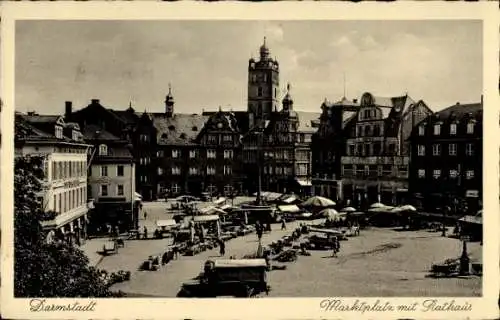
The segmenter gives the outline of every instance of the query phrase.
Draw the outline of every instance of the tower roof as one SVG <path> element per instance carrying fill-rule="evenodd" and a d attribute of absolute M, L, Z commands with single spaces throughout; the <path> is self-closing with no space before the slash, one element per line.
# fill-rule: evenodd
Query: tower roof
<path fill-rule="evenodd" d="M 287 92 L 284 98 L 283 99 L 283 103 L 289 103 L 287 104 L 293 103 L 293 101 L 292 97 L 290 93 L 291 89 L 291 86 L 289 82 L 287 85 Z"/>
<path fill-rule="evenodd" d="M 169 91 L 166 97 L 166 100 L 172 102 L 174 101 L 174 99 L 171 88 L 171 84 L 169 82 Z"/>
<path fill-rule="evenodd" d="M 270 55 L 270 51 L 266 44 L 266 37 L 264 37 L 264 40 L 262 46 L 260 48 L 260 56 L 261 60 L 263 60 L 268 59 Z"/>

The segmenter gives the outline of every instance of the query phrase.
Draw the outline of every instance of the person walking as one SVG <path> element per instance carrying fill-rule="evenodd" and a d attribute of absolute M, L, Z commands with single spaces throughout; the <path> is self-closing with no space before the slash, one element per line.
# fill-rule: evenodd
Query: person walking
<path fill-rule="evenodd" d="M 225 254 L 225 242 L 221 239 L 219 238 L 218 240 L 219 242 L 220 256 L 224 256 Z"/>
<path fill-rule="evenodd" d="M 148 230 L 146 226 L 144 226 L 143 231 L 144 235 L 144 239 L 147 239 L 148 237 Z"/>
<path fill-rule="evenodd" d="M 148 219 L 147 218 L 147 211 L 144 211 L 144 220 Z"/>
<path fill-rule="evenodd" d="M 337 257 L 338 247 L 338 239 L 335 235 L 332 240 L 332 257 Z"/>
<path fill-rule="evenodd" d="M 286 230 L 286 223 L 284 219 L 283 218 L 281 226 L 281 230 Z"/>

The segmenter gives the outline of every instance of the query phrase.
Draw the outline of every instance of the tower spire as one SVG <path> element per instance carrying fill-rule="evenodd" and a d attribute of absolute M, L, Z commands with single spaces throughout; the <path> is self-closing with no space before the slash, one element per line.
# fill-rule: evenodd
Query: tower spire
<path fill-rule="evenodd" d="M 168 85 L 169 91 L 169 95 L 171 95 L 171 87 L 172 89 L 170 81 Z"/>
<path fill-rule="evenodd" d="M 346 76 L 344 71 L 343 76 L 343 97 L 346 98 Z"/>

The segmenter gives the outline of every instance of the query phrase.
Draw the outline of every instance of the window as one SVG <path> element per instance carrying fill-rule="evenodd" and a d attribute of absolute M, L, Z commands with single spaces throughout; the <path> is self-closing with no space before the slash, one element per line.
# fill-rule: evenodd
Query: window
<path fill-rule="evenodd" d="M 433 171 L 433 175 L 434 179 L 438 179 L 439 178 L 441 174 L 441 170 L 437 169 L 436 169 L 434 170 Z"/>
<path fill-rule="evenodd" d="M 379 142 L 375 142 L 374 144 L 373 142 L 373 155 L 375 155 L 376 156 L 381 154 L 381 144 Z"/>
<path fill-rule="evenodd" d="M 118 165 L 117 168 L 117 176 L 124 176 L 124 166 L 122 165 Z"/>
<path fill-rule="evenodd" d="M 373 130 L 373 136 L 380 136 L 380 129 L 379 125 L 374 125 Z"/>
<path fill-rule="evenodd" d="M 454 156 L 457 154 L 457 144 L 451 143 L 453 144 L 449 144 L 449 155 Z"/>
<path fill-rule="evenodd" d="M 174 183 L 173 183 L 171 187 L 173 193 L 176 194 L 180 193 L 180 188 L 178 184 Z"/>
<path fill-rule="evenodd" d="M 450 123 L 450 135 L 455 135 L 457 131 L 457 127 L 456 123 L 452 123 L 451 125 Z"/>
<path fill-rule="evenodd" d="M 197 150 L 190 150 L 189 155 L 190 158 L 196 158 L 197 156 Z"/>
<path fill-rule="evenodd" d="M 440 135 L 440 133 L 441 125 L 439 124 L 435 124 L 434 127 L 434 135 Z"/>
<path fill-rule="evenodd" d="M 357 149 L 356 155 L 358 155 L 358 156 L 362 154 L 362 151 L 363 145 L 359 144 L 358 143 L 356 147 Z"/>
<path fill-rule="evenodd" d="M 119 196 L 123 196 L 124 194 L 124 186 L 122 185 L 118 185 L 117 188 L 117 195 Z"/>
<path fill-rule="evenodd" d="M 232 159 L 233 157 L 233 151 L 231 150 L 224 150 L 224 158 L 227 159 Z"/>
<path fill-rule="evenodd" d="M 474 147 L 472 143 L 467 143 L 466 146 L 466 154 L 467 156 L 471 156 L 474 155 Z"/>
<path fill-rule="evenodd" d="M 99 154 L 100 156 L 104 156 L 108 155 L 108 149 L 106 145 L 102 144 L 99 147 Z"/>
<path fill-rule="evenodd" d="M 474 170 L 467 170 L 466 173 L 466 178 L 469 179 L 473 179 L 474 177 Z"/>
<path fill-rule="evenodd" d="M 158 167 L 158 171 L 157 169 L 158 175 L 162 175 L 163 173 L 163 169 L 160 167 Z"/>
<path fill-rule="evenodd" d="M 147 142 L 148 140 L 148 135 L 146 134 L 141 134 L 140 137 L 140 141 L 143 142 Z"/>
<path fill-rule="evenodd" d="M 100 195 L 103 196 L 108 196 L 108 186 L 106 185 L 101 185 L 100 188 Z"/>
<path fill-rule="evenodd" d="M 164 155 L 164 151 L 162 150 L 158 151 L 157 152 L 157 157 L 163 157 Z"/>
<path fill-rule="evenodd" d="M 418 150 L 418 156 L 425 156 L 425 145 L 418 145 L 417 152 Z"/>
<path fill-rule="evenodd" d="M 175 149 L 173 150 L 172 151 L 172 158 L 179 158 L 180 154 L 179 150 Z"/>
<path fill-rule="evenodd" d="M 213 144 L 217 144 L 218 142 L 217 135 L 208 135 L 208 143 Z"/>
<path fill-rule="evenodd" d="M 300 143 L 304 143 L 305 141 L 305 136 L 302 132 L 299 137 L 300 141 Z"/>
<path fill-rule="evenodd" d="M 55 134 L 56 138 L 61 139 L 63 138 L 63 128 L 60 126 L 56 126 L 55 129 Z"/>
<path fill-rule="evenodd" d="M 434 144 L 433 147 L 433 156 L 439 156 L 441 153 L 441 149 L 439 144 Z"/>
<path fill-rule="evenodd" d="M 419 136 L 424 136 L 425 134 L 425 127 L 422 125 L 418 127 L 418 130 Z"/>
<path fill-rule="evenodd" d="M 196 167 L 190 167 L 189 170 L 189 174 L 192 175 L 197 175 L 198 173 L 198 168 Z"/>
<path fill-rule="evenodd" d="M 214 166 L 208 166 L 207 169 L 207 175 L 214 175 L 216 174 L 216 170 Z"/>
<path fill-rule="evenodd" d="M 407 177 L 408 175 L 408 166 L 404 165 L 400 166 L 398 166 L 398 172 L 400 176 L 402 176 Z"/>
<path fill-rule="evenodd" d="M 382 171 L 383 176 L 388 176 L 393 174 L 393 169 L 392 165 L 388 165 L 384 164 L 383 166 L 382 164 L 382 169 L 383 173 Z"/>
<path fill-rule="evenodd" d="M 171 168 L 172 172 L 172 175 L 180 175 L 181 173 L 181 171 L 179 167 L 175 166 Z"/>
<path fill-rule="evenodd" d="M 353 166 L 351 165 L 343 165 L 343 175 L 347 176 L 351 176 L 353 172 Z"/>
<path fill-rule="evenodd" d="M 348 148 L 348 154 L 346 155 L 355 155 L 355 146 L 356 145 L 352 144 L 348 146 L 349 150 Z"/>
<path fill-rule="evenodd" d="M 224 168 L 224 175 L 231 175 L 232 171 L 232 170 L 231 166 L 225 165 Z"/>
<path fill-rule="evenodd" d="M 425 178 L 425 169 L 419 169 L 418 172 L 418 177 L 421 178 Z"/>
<path fill-rule="evenodd" d="M 215 159 L 216 157 L 216 150 L 210 149 L 208 150 L 207 151 L 207 158 L 210 159 Z"/>
<path fill-rule="evenodd" d="M 394 155 L 396 152 L 396 144 L 392 143 L 390 144 L 389 145 L 389 153 L 390 155 Z"/>
<path fill-rule="evenodd" d="M 458 170 L 454 169 L 451 169 L 449 172 L 450 179 L 451 178 L 457 178 L 458 176 Z"/>
<path fill-rule="evenodd" d="M 223 138 L 223 142 L 231 142 L 233 141 L 232 136 L 233 135 L 224 135 Z"/>
<path fill-rule="evenodd" d="M 261 97 L 263 92 L 262 87 L 258 87 L 258 91 L 257 94 L 260 98 Z"/>
<path fill-rule="evenodd" d="M 473 134 L 474 132 L 474 122 L 469 122 L 467 125 L 467 134 Z"/>
<path fill-rule="evenodd" d="M 224 188 L 224 194 L 226 195 L 230 195 L 232 191 L 232 186 L 230 185 L 225 185 Z"/>
<path fill-rule="evenodd" d="M 108 176 L 108 167 L 106 166 L 101 166 L 101 176 L 103 177 Z"/>

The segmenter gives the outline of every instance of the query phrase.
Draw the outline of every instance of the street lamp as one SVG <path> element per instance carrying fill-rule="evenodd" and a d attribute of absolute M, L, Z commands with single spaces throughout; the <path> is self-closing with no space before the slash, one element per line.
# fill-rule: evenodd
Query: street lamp
<path fill-rule="evenodd" d="M 467 252 L 467 245 L 468 237 L 463 237 L 462 239 L 463 243 L 462 252 L 460 259 L 460 269 L 459 271 L 460 275 L 469 275 L 470 271 L 469 265 L 470 261 L 470 259 Z"/>

